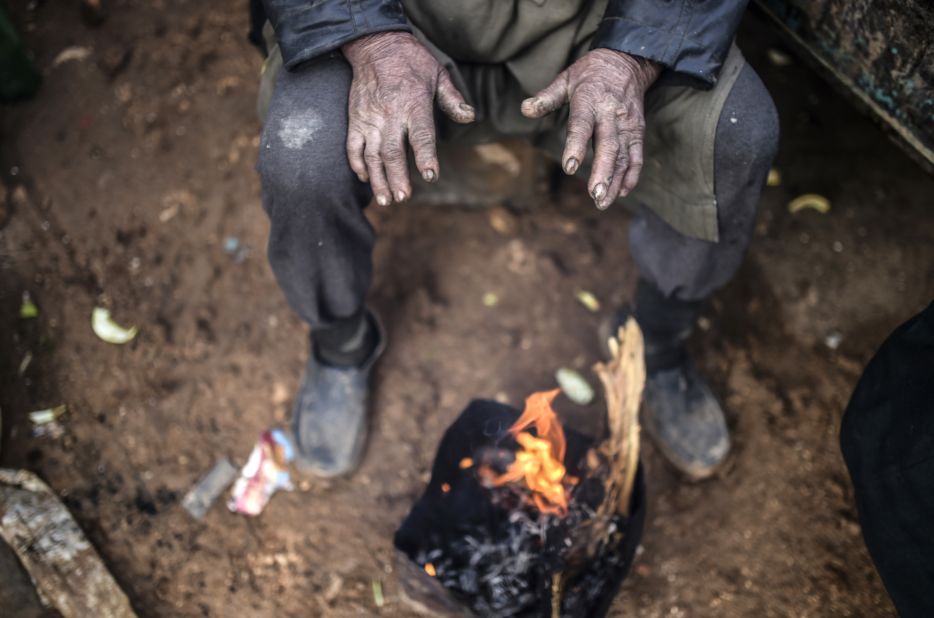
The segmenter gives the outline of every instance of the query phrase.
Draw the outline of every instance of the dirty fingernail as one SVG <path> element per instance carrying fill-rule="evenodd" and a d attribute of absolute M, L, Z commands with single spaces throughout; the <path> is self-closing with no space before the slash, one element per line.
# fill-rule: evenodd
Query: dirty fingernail
<path fill-rule="evenodd" d="M 381 206 L 388 206 L 390 202 L 390 200 L 388 196 L 384 195 L 380 195 L 378 196 L 377 197 L 377 203 Z"/>
<path fill-rule="evenodd" d="M 436 178 L 435 171 L 431 169 L 427 169 L 422 173 L 423 179 L 427 182 L 433 182 Z"/>
<path fill-rule="evenodd" d="M 592 196 L 594 200 L 598 202 L 602 201 L 606 193 L 606 188 L 605 184 L 600 183 L 593 188 Z"/>
<path fill-rule="evenodd" d="M 404 202 L 407 198 L 407 196 L 405 192 L 400 190 L 396 194 L 396 200 L 399 202 Z"/>
<path fill-rule="evenodd" d="M 572 175 L 578 170 L 579 162 L 576 158 L 572 157 L 566 161 L 565 166 L 565 171 L 567 175 Z"/>

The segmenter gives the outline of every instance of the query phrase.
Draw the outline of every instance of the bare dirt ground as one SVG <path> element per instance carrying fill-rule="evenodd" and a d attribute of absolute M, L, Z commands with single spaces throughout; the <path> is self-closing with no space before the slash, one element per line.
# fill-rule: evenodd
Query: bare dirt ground
<path fill-rule="evenodd" d="M 370 449 L 360 472 L 349 480 L 305 483 L 294 493 L 277 495 L 263 516 L 250 520 L 217 507 L 200 523 L 179 508 L 180 496 L 223 454 L 243 460 L 260 430 L 285 420 L 305 355 L 305 328 L 286 306 L 263 255 L 267 227 L 253 167 L 259 128 L 253 108 L 261 59 L 245 40 L 246 12 L 241 3 L 119 0 L 98 29 L 82 25 L 74 3 L 13 3 L 14 14 L 45 73 L 45 86 L 33 101 L 2 109 L 0 169 L 11 198 L 0 220 L 0 403 L 3 413 L 2 465 L 34 469 L 58 491 L 143 616 L 406 616 L 390 566 L 392 532 L 422 488 L 440 434 L 472 397 L 499 397 L 518 403 L 528 392 L 552 386 L 557 366 L 587 367 L 600 356 L 597 316 L 574 299 L 576 289 L 592 290 L 607 308 L 627 300 L 634 280 L 622 210 L 597 213 L 578 184 L 568 183 L 537 208 L 516 214 L 516 228 L 504 236 L 490 225 L 487 211 L 412 205 L 371 213 L 380 233 L 373 301 L 388 320 L 392 344 L 376 376 L 374 424 Z M 766 190 L 754 244 L 740 276 L 712 301 L 694 346 L 725 403 L 735 435 L 736 453 L 719 479 L 686 485 L 645 445 L 651 507 L 642 552 L 613 613 L 620 616 L 884 616 L 895 615 L 861 541 L 850 486 L 837 445 L 838 422 L 862 366 L 887 333 L 931 300 L 934 277 L 934 182 L 802 63 L 778 69 L 764 59 L 769 35 L 751 18 L 740 41 L 777 100 L 785 133 L 778 162 L 783 184 Z M 139 338 L 123 348 L 102 343 L 88 328 L 91 309 L 108 303 L 119 322 L 141 326 Z M 69 406 L 60 439 L 34 437 L 26 412 L 64 402 Z M 787 212 L 786 201 L 803 192 L 823 192 L 834 204 L 829 214 Z M 89 47 L 90 57 L 51 67 L 57 54 L 71 44 Z M 17 319 L 22 291 L 28 290 L 41 310 L 38 320 Z M 249 252 L 239 261 L 223 250 L 225 237 L 237 236 Z M 370 588 L 372 579 L 382 579 L 387 605 L 377 609 Z M 579 423 L 600 413 L 597 405 L 570 414 Z M 22 376 L 18 368 L 27 351 L 35 358 Z M 494 308 L 481 302 L 488 291 L 501 299 Z M 840 336 L 839 348 L 827 347 L 827 336 Z"/>

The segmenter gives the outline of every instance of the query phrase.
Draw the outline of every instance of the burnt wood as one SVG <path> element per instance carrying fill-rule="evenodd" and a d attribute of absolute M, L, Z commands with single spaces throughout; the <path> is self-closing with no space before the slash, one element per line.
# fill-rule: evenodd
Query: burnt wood
<path fill-rule="evenodd" d="M 426 555 L 437 547 L 455 547 L 471 531 L 504 528 L 513 511 L 496 505 L 490 490 L 482 486 L 473 470 L 460 468 L 460 461 L 467 456 L 478 461 L 487 453 L 516 447 L 508 430 L 520 415 L 517 409 L 492 401 L 473 401 L 447 430 L 439 446 L 428 486 L 396 533 L 394 543 L 397 550 L 397 570 L 406 597 L 424 613 L 437 616 L 472 616 L 467 601 L 440 584 L 439 579 L 430 577 L 423 569 Z M 576 577 L 565 583 L 565 617 L 596 617 L 605 616 L 630 567 L 642 535 L 645 513 L 645 488 L 640 468 L 630 508 L 631 517 L 618 519 L 622 539 L 611 550 L 590 560 Z M 500 614 L 527 618 L 551 616 L 551 572 L 561 569 L 563 545 L 556 548 L 552 536 L 559 541 L 569 537 L 560 530 L 565 520 L 558 520 L 549 530 L 549 538 L 535 557 L 541 569 L 535 590 L 530 593 L 534 598 L 523 611 Z M 565 462 L 569 475 L 581 476 L 580 465 L 592 443 L 591 439 L 566 427 L 567 451 Z M 575 503 L 598 504 L 602 498 L 601 489 L 595 493 L 584 490 L 589 479 L 583 479 L 572 497 Z"/>

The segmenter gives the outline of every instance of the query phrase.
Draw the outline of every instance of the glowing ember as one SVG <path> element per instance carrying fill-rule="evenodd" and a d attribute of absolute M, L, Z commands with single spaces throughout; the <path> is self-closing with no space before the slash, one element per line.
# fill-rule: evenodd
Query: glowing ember
<path fill-rule="evenodd" d="M 509 430 L 521 447 L 515 454 L 516 459 L 502 475 L 494 476 L 491 480 L 493 487 L 522 480 L 532 493 L 531 500 L 535 507 L 544 513 L 563 515 L 567 513 L 568 499 L 565 484 L 573 485 L 577 480 L 567 476 L 563 462 L 566 452 L 565 435 L 551 404 L 561 390 L 557 389 L 551 391 L 535 393 L 526 398 L 525 411 Z M 535 435 L 525 430 L 534 426 Z"/>
<path fill-rule="evenodd" d="M 451 485 L 447 483 L 443 483 L 441 487 L 442 492 L 445 493 L 449 493 L 451 489 Z"/>
<path fill-rule="evenodd" d="M 425 564 L 424 569 L 427 574 L 432 577 L 436 577 L 436 570 L 433 564 L 429 562 Z"/>
<path fill-rule="evenodd" d="M 474 464 L 474 460 L 468 457 L 464 457 L 459 463 L 460 469 L 466 469 L 472 467 Z"/>

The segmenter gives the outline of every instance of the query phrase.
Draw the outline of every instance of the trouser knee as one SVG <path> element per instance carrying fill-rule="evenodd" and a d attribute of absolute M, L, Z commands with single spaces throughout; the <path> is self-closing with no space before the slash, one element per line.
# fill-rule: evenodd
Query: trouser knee
<path fill-rule="evenodd" d="M 630 241 L 640 276 L 655 287 L 662 296 L 685 302 L 703 300 L 727 283 L 739 269 L 753 233 L 760 195 L 778 146 L 778 119 L 772 99 L 754 71 L 747 64 L 740 72 L 722 108 L 714 140 L 714 189 L 717 207 L 718 241 L 714 242 L 682 236 L 653 212 L 643 209 L 638 213 L 630 229 Z"/>
<path fill-rule="evenodd" d="M 360 312 L 369 286 L 372 268 L 371 261 L 374 233 L 362 211 L 371 198 L 368 186 L 358 180 L 350 168 L 345 153 L 347 125 L 347 98 L 351 77 L 350 68 L 343 58 L 328 57 L 308 63 L 297 71 L 283 71 L 277 80 L 261 139 L 257 169 L 260 175 L 263 205 L 271 221 L 268 255 L 273 271 L 291 306 L 314 329 Z"/>
<path fill-rule="evenodd" d="M 773 100 L 755 71 L 747 64 L 742 69 L 724 104 L 716 131 L 714 165 L 715 189 L 721 238 L 725 236 L 727 243 L 738 242 L 742 236 L 747 242 L 751 233 L 761 193 L 778 148 L 779 138 L 779 120 Z"/>

